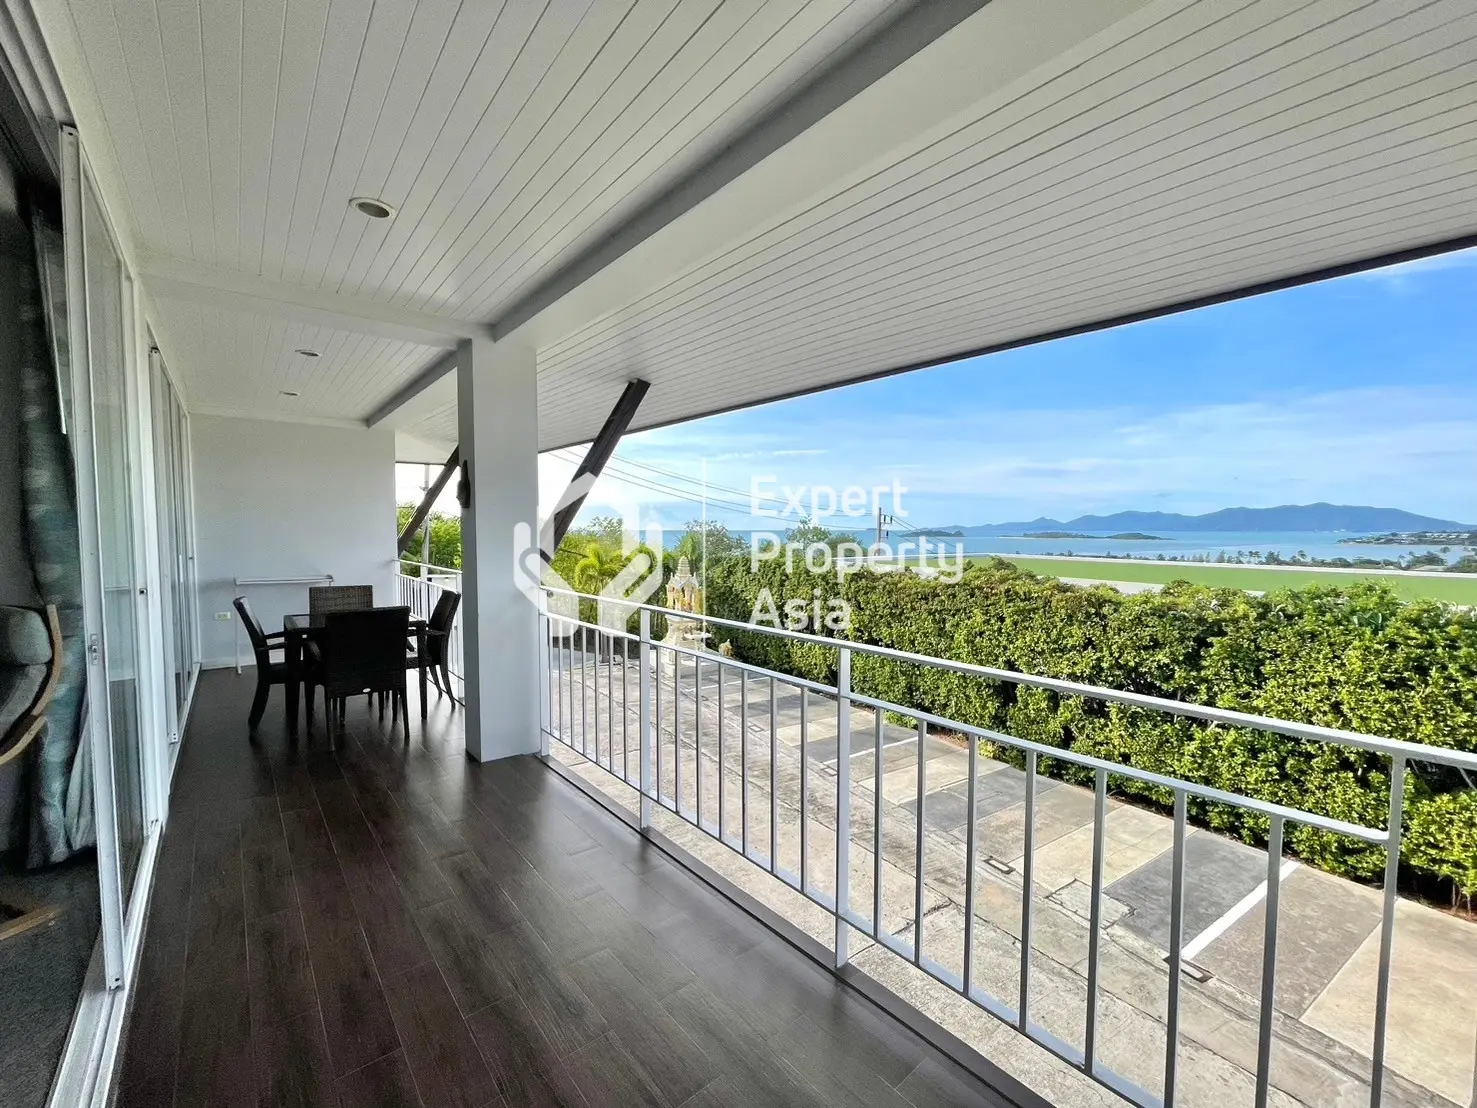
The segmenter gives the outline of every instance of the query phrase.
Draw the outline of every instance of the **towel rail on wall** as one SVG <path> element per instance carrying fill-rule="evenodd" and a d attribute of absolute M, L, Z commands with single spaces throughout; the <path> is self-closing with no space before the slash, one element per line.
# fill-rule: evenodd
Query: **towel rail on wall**
<path fill-rule="evenodd" d="M 331 573 L 305 576 L 275 577 L 233 578 L 233 585 L 235 589 L 254 586 L 311 585 L 332 585 L 335 579 Z M 238 618 L 233 629 L 233 650 L 236 673 L 240 674 L 243 668 L 239 644 L 239 630 L 240 622 Z"/>

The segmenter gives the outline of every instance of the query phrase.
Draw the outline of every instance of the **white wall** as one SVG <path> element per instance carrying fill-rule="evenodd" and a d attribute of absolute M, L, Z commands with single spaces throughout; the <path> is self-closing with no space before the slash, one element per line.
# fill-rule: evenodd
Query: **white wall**
<path fill-rule="evenodd" d="M 376 605 L 396 602 L 395 440 L 393 430 L 322 426 L 194 414 L 191 418 L 196 510 L 202 658 L 206 668 L 234 665 L 233 640 L 239 627 L 231 602 L 236 595 L 247 595 L 266 631 L 281 630 L 283 615 L 306 610 L 307 585 L 235 587 L 234 578 L 297 577 L 332 573 L 337 584 L 373 584 Z M 245 663 L 251 658 L 243 629 L 239 635 Z M 215 619 L 220 612 L 232 613 L 229 622 Z"/>

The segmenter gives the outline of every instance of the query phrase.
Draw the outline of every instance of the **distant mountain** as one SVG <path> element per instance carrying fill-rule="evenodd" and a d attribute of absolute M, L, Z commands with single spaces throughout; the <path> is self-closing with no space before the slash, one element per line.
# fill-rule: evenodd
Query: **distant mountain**
<path fill-rule="evenodd" d="M 1286 505 L 1268 508 L 1229 508 L 1201 515 L 1154 512 L 1126 511 L 1103 516 L 1081 516 L 1064 521 L 1041 517 L 1031 521 L 967 526 L 949 525 L 969 536 L 1012 534 L 1047 531 L 1110 532 L 1138 531 L 1151 533 L 1192 531 L 1199 532 L 1404 532 L 1426 530 L 1465 530 L 1473 525 L 1424 516 L 1398 509 L 1318 503 L 1307 505 Z"/>

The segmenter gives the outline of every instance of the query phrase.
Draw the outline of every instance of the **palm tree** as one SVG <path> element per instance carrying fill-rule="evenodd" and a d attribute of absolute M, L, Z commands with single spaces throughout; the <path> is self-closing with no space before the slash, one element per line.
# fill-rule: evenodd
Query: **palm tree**
<path fill-rule="evenodd" d="M 592 542 L 586 546 L 584 555 L 574 568 L 573 584 L 575 589 L 588 595 L 598 595 L 603 588 L 616 577 L 625 564 L 625 558 L 618 549 L 612 549 L 599 543 Z"/>

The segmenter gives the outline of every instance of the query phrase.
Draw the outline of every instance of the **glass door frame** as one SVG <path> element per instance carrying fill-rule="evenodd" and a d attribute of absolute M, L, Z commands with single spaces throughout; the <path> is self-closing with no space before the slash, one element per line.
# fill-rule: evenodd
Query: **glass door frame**
<path fill-rule="evenodd" d="M 74 452 L 83 589 L 83 628 L 87 662 L 86 741 L 91 752 L 105 981 L 110 990 L 126 985 L 140 946 L 163 813 L 162 749 L 152 738 L 161 734 L 157 662 L 159 593 L 157 552 L 150 524 L 154 507 L 145 497 L 153 489 L 151 444 L 147 442 L 150 396 L 140 380 L 142 333 L 139 298 L 74 128 L 62 127 L 61 138 L 65 268 L 73 419 L 70 435 Z M 139 752 L 144 833 L 129 904 L 123 903 L 118 804 L 108 689 L 105 590 L 101 571 L 102 541 L 83 211 L 86 187 L 92 190 L 120 270 L 125 417 L 124 431 L 130 471 L 131 534 L 126 538 L 135 568 L 135 643 Z"/>

